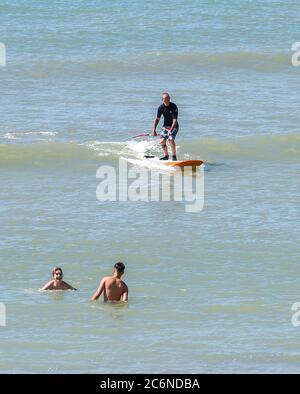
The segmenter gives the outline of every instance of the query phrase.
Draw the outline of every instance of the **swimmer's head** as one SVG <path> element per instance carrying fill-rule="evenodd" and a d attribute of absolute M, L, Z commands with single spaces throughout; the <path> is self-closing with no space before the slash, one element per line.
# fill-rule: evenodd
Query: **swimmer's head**
<path fill-rule="evenodd" d="M 55 267 L 52 271 L 52 275 L 55 280 L 61 280 L 63 277 L 63 272 L 61 268 L 59 267 Z"/>
<path fill-rule="evenodd" d="M 114 270 L 119 274 L 121 275 L 123 274 L 125 269 L 125 265 L 121 262 L 117 262 L 114 266 Z"/>

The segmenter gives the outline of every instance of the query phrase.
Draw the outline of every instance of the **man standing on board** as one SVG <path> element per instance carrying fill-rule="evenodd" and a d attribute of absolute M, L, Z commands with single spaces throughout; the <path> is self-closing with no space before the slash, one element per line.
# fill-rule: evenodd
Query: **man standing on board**
<path fill-rule="evenodd" d="M 153 128 L 153 136 L 157 136 L 156 129 L 162 114 L 164 119 L 160 142 L 164 152 L 165 156 L 159 160 L 169 160 L 168 150 L 166 142 L 169 141 L 172 153 L 172 160 L 175 161 L 177 160 L 176 153 L 176 148 L 175 141 L 176 135 L 179 129 L 178 118 L 178 109 L 176 105 L 170 101 L 170 96 L 168 92 L 164 92 L 162 95 L 162 99 L 163 103 L 159 106 L 157 111 L 157 115 L 154 121 Z"/>

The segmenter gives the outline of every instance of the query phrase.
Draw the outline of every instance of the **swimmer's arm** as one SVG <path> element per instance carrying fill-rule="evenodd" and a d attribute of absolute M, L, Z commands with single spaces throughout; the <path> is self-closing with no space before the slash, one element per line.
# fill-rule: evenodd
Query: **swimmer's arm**
<path fill-rule="evenodd" d="M 124 292 L 121 297 L 121 301 L 125 301 L 124 302 L 128 301 L 128 288 L 126 285 L 126 288 Z"/>
<path fill-rule="evenodd" d="M 69 283 L 64 282 L 65 285 L 67 290 L 73 290 L 77 291 L 77 289 L 68 284 Z"/>
<path fill-rule="evenodd" d="M 96 301 L 101 295 L 104 290 L 105 286 L 105 282 L 106 278 L 103 278 L 101 281 L 99 286 L 97 290 L 93 296 L 91 300 L 94 301 Z"/>
<path fill-rule="evenodd" d="M 52 282 L 52 280 L 48 282 L 39 290 L 50 290 L 52 287 L 53 280 Z"/>

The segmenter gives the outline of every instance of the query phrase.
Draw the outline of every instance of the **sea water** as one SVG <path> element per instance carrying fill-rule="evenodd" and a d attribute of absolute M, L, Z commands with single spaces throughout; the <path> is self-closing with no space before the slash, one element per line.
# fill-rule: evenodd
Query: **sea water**
<path fill-rule="evenodd" d="M 68 373 L 141 372 L 300 372 L 300 328 L 292 324 L 292 305 L 300 300 L 299 265 L 299 201 L 300 140 L 299 91 L 300 69 L 291 65 L 292 45 L 299 40 L 299 4 L 295 1 L 181 1 L 94 1 L 52 2 L 10 0 L 1 2 L 0 40 L 6 47 L 6 66 L 0 66 L 0 258 L 1 262 L 0 301 L 5 307 L 6 321 L 0 328 L 0 372 Z M 163 90 L 168 90 L 179 109 L 180 132 L 177 137 L 178 159 L 204 159 L 204 206 L 201 212 L 187 213 L 183 201 L 99 201 L 95 193 L 100 180 L 96 178 L 97 169 L 104 165 L 118 168 L 120 158 L 140 169 L 143 153 L 162 154 L 156 139 L 130 139 L 134 135 L 150 131 Z M 112 265 L 121 260 L 127 265 L 124 278 L 129 287 L 129 304 L 92 303 L 90 299 L 102 277 L 111 273 Z M 78 288 L 78 292 L 38 292 L 39 288 L 50 279 L 53 266 L 63 267 L 66 281 Z"/>

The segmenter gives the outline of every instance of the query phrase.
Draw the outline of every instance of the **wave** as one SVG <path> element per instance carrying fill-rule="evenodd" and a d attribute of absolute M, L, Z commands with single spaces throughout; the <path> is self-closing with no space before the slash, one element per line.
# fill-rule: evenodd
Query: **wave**
<path fill-rule="evenodd" d="M 58 133 L 59 132 L 41 131 L 39 132 L 9 132 L 4 134 L 3 138 L 11 140 L 31 138 L 32 136 L 37 137 L 37 138 L 42 140 L 45 138 L 57 135 Z"/>
<path fill-rule="evenodd" d="M 79 160 L 94 159 L 91 151 L 75 143 L 42 142 L 34 142 L 36 143 L 22 144 L 17 144 L 13 143 L 7 144 L 0 144 L 0 167 L 9 166 L 17 166 L 21 167 L 25 165 L 36 167 L 54 166 L 55 167 Z"/>
<path fill-rule="evenodd" d="M 291 52 L 285 52 L 226 51 L 208 52 L 203 51 L 199 52 L 150 52 L 134 54 L 130 54 L 126 56 L 117 56 L 107 55 L 100 58 L 91 58 L 83 60 L 76 59 L 64 60 L 58 59 L 54 61 L 34 63 L 34 61 L 27 64 L 19 65 L 19 71 L 33 77 L 44 77 L 48 75 L 64 72 L 78 72 L 86 74 L 95 73 L 114 73 L 153 72 L 170 71 L 170 64 L 176 64 L 176 71 L 197 70 L 202 68 L 212 71 L 218 70 L 223 68 L 228 69 L 247 69 L 262 72 L 275 72 L 283 70 L 292 70 L 291 63 Z"/>
<path fill-rule="evenodd" d="M 253 69 L 257 71 L 275 71 L 284 68 L 288 65 L 290 65 L 290 54 L 288 53 L 257 52 L 241 51 L 216 52 L 213 53 L 209 52 L 177 53 L 167 54 L 156 54 L 162 64 L 166 63 L 167 64 L 171 61 L 186 67 L 199 67 L 209 68 L 214 67 L 237 68 Z"/>
<path fill-rule="evenodd" d="M 289 133 L 291 134 L 245 136 L 230 140 L 217 139 L 211 138 L 203 138 L 197 141 L 186 141 L 182 143 L 182 148 L 191 155 L 200 155 L 205 160 L 211 160 L 216 161 L 224 159 L 229 160 L 241 159 L 267 161 L 300 161 L 300 133 Z"/>
<path fill-rule="evenodd" d="M 300 161 L 300 133 L 291 133 L 287 134 L 244 136 L 233 139 L 207 138 L 184 140 L 177 139 L 178 156 L 183 159 L 198 159 L 210 162 L 217 163 L 222 161 L 241 160 L 280 161 Z M 162 154 L 160 144 L 156 138 L 147 138 L 143 140 L 133 140 L 122 143 L 110 143 L 98 142 L 93 146 L 99 157 L 109 156 L 113 153 L 115 157 L 122 156 L 131 159 L 139 159 L 143 158 L 144 154 L 152 154 L 157 156 Z"/>
<path fill-rule="evenodd" d="M 140 157 L 139 151 L 131 147 L 131 141 L 125 142 L 88 141 L 83 143 L 75 142 L 41 141 L 26 143 L 16 143 L 12 142 L 5 144 L 0 144 L 0 167 L 9 166 L 24 166 L 41 167 L 62 166 L 77 163 L 81 163 L 90 160 L 98 162 L 107 161 L 114 161 L 122 156 L 135 158 Z"/>
<path fill-rule="evenodd" d="M 27 144 L 14 143 L 0 144 L 0 167 L 25 165 L 34 166 L 56 166 L 83 162 L 89 160 L 98 162 L 109 161 L 114 162 L 121 157 L 132 161 L 141 159 L 145 153 L 151 153 L 155 155 L 161 155 L 161 149 L 157 140 L 152 138 L 139 141 L 110 142 L 102 141 L 90 141 L 82 143 L 70 142 L 38 142 Z M 178 141 L 178 157 L 185 159 L 193 158 L 215 163 L 224 161 L 241 160 L 280 161 L 300 161 L 300 133 L 293 134 L 268 135 L 241 137 L 231 140 L 208 138 L 193 140 Z"/>

